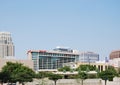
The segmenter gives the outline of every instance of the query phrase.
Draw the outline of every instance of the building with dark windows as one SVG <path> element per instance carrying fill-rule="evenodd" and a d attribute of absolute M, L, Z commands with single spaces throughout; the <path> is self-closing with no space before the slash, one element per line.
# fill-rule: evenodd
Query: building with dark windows
<path fill-rule="evenodd" d="M 3 58 L 9 56 L 14 56 L 15 52 L 14 54 L 14 45 L 12 41 L 11 33 L 9 32 L 0 32 L 0 58 Z"/>
<path fill-rule="evenodd" d="M 110 54 L 109 58 L 112 59 L 116 58 L 120 58 L 120 50 L 115 50 L 117 51 L 112 51 Z"/>
<path fill-rule="evenodd" d="M 34 70 L 37 71 L 55 71 L 59 68 L 63 66 L 63 63 L 74 62 L 80 61 L 79 60 L 79 54 L 75 52 L 74 51 L 74 50 L 67 48 L 61 48 L 59 47 L 51 51 L 41 50 L 36 51 L 32 50 L 29 50 L 27 54 L 28 54 L 28 58 L 33 60 L 34 65 L 32 66 L 34 66 Z"/>

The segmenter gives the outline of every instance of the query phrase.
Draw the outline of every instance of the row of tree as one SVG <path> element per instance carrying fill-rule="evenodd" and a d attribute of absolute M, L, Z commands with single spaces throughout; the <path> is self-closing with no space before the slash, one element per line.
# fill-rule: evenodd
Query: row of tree
<path fill-rule="evenodd" d="M 80 78 L 81 80 L 82 85 L 83 85 L 83 80 L 87 79 L 88 78 L 100 78 L 104 80 L 105 80 L 105 85 L 106 85 L 107 80 L 112 81 L 113 81 L 113 79 L 114 77 L 119 75 L 119 71 L 118 73 L 114 68 L 115 67 L 109 66 L 108 67 L 105 71 L 101 71 L 100 73 L 99 69 L 94 66 L 90 65 L 80 65 L 77 69 L 73 69 L 74 71 L 78 71 L 78 75 L 73 78 Z M 71 70 L 69 66 L 66 66 L 57 70 L 65 72 L 67 71 L 70 71 L 71 73 Z M 88 74 L 89 71 L 95 71 L 98 73 L 96 74 Z"/>
<path fill-rule="evenodd" d="M 57 80 L 62 78 L 62 76 L 60 75 L 55 74 L 48 72 L 42 72 L 36 73 L 31 69 L 27 67 L 22 65 L 23 64 L 17 63 L 7 62 L 7 63 L 2 69 L 0 73 L 0 81 L 1 85 L 3 85 L 3 83 L 8 83 L 8 85 L 11 84 L 18 82 L 22 84 L 23 85 L 26 83 L 24 82 L 29 82 L 33 81 L 33 78 L 41 79 L 47 77 L 50 79 L 55 81 L 55 85 Z"/>
<path fill-rule="evenodd" d="M 0 73 L 0 82 L 1 84 L 5 83 L 9 83 L 7 84 L 12 83 L 10 84 L 18 82 L 22 84 L 23 85 L 24 85 L 25 82 L 29 82 L 33 81 L 33 78 L 41 79 L 47 77 L 51 80 L 54 80 L 55 84 L 56 85 L 56 81 L 59 79 L 63 78 L 64 75 L 54 74 L 50 72 L 42 72 L 36 73 L 31 69 L 19 63 L 17 63 L 7 62 L 7 63 L 2 69 Z M 72 75 L 75 76 L 73 77 L 77 79 L 79 78 L 81 79 L 82 85 L 83 85 L 83 81 L 88 78 L 88 74 L 86 74 L 90 71 L 97 71 L 97 77 L 102 78 L 104 81 L 105 79 L 105 85 L 106 85 L 106 81 L 108 80 L 112 81 L 114 77 L 118 75 L 116 71 L 113 67 L 108 67 L 108 69 L 104 71 L 101 71 L 101 72 L 97 69 L 96 68 L 96 67 L 89 65 L 81 65 L 76 69 L 71 69 L 70 67 L 66 66 L 57 70 L 65 72 L 67 71 L 74 72 L 74 71 L 78 71 L 78 74 L 76 75 Z"/>

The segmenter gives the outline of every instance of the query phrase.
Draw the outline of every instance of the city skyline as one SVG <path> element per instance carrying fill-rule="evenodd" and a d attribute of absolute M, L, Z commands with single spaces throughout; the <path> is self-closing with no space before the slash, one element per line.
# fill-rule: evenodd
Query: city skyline
<path fill-rule="evenodd" d="M 14 45 L 15 45 L 15 56 L 18 58 L 26 59 L 27 57 L 27 51 L 30 50 L 49 50 L 53 49 L 57 46 L 62 46 L 69 47 L 73 49 L 76 49 L 80 51 L 91 51 L 99 54 L 102 61 L 106 58 L 104 57 L 109 57 L 109 55 L 111 51 L 120 49 L 120 44 L 119 46 L 120 40 L 119 41 L 120 27 L 120 5 L 119 7 L 120 1 L 118 0 L 87 0 L 74 0 L 76 1 L 70 0 L 62 0 L 58 1 L 52 0 L 41 1 L 37 0 L 36 1 L 28 0 L 15 1 L 17 0 L 10 1 L 8 0 L 6 1 L 0 1 L 0 31 L 11 32 Z"/>

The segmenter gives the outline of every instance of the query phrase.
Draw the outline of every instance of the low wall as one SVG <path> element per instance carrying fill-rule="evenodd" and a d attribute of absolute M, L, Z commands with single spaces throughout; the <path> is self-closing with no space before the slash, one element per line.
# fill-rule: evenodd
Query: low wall
<path fill-rule="evenodd" d="M 81 80 L 79 79 L 60 79 L 57 81 L 57 85 L 81 85 Z M 41 79 L 37 80 L 39 79 L 34 79 L 34 81 L 32 82 L 25 83 L 25 85 L 56 85 L 53 83 L 55 82 L 46 78 L 45 79 Z M 83 81 L 83 85 L 105 85 L 105 81 L 100 79 L 87 79 Z M 114 78 L 113 81 L 107 81 L 107 85 L 120 85 L 120 77 L 118 78 Z M 16 85 L 21 85 L 17 83 Z M 6 85 L 5 83 L 4 85 Z"/>
<path fill-rule="evenodd" d="M 57 85 L 81 85 L 81 80 L 79 79 L 60 79 L 57 81 Z M 44 79 L 36 80 L 35 78 L 34 82 L 30 83 L 26 83 L 26 85 L 54 85 L 54 81 L 48 79 Z M 87 79 L 83 81 L 83 85 L 105 85 L 105 81 L 100 79 Z M 120 78 L 114 78 L 113 81 L 107 81 L 107 85 L 120 85 Z"/>

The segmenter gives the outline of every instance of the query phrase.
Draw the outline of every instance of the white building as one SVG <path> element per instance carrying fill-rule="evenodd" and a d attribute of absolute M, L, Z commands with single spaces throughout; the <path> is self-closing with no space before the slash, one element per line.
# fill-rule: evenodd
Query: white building
<path fill-rule="evenodd" d="M 110 65 L 116 68 L 120 68 L 120 58 L 115 58 L 110 60 L 109 61 L 109 65 Z"/>

